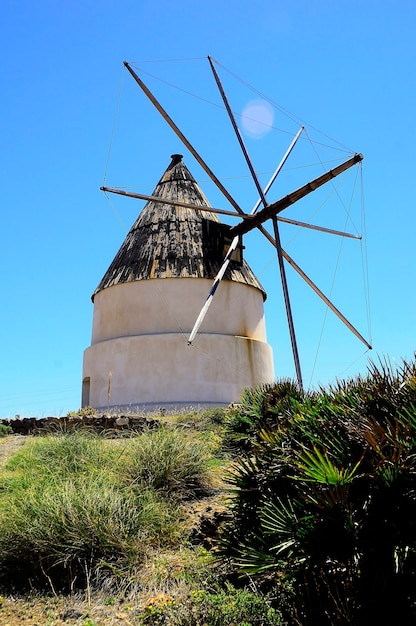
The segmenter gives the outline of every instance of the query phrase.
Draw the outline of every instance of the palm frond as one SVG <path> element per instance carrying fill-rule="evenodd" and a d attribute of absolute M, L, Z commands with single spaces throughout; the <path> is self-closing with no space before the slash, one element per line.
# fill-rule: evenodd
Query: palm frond
<path fill-rule="evenodd" d="M 352 467 L 338 467 L 329 457 L 327 453 L 323 453 L 315 446 L 313 446 L 313 452 L 303 447 L 297 458 L 294 462 L 295 467 L 300 471 L 304 480 L 330 485 L 342 485 L 350 483 L 356 476 L 357 471 L 361 463 L 361 459 Z"/>

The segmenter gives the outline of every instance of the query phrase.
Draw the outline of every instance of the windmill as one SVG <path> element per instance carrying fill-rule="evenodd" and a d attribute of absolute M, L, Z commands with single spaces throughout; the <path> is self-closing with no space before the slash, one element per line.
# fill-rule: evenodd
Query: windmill
<path fill-rule="evenodd" d="M 289 264 L 326 305 L 367 348 L 371 350 L 371 345 L 331 301 L 307 275 L 282 247 L 279 228 L 279 222 L 285 222 L 343 237 L 360 238 L 353 234 L 289 219 L 282 216 L 283 211 L 363 160 L 363 156 L 357 153 L 339 165 L 281 198 L 271 203 L 265 198 L 286 162 L 304 130 L 303 126 L 300 127 L 266 187 L 262 188 L 238 126 L 212 58 L 208 57 L 209 64 L 226 110 L 259 196 L 259 199 L 249 214 L 243 210 L 186 137 L 133 68 L 128 62 L 124 62 L 124 66 L 163 118 L 196 160 L 232 207 L 232 211 L 210 207 L 203 210 L 229 215 L 241 219 L 238 224 L 230 228 L 230 237 L 229 248 L 222 265 L 216 276 L 202 308 L 188 337 L 188 345 L 192 344 L 208 311 L 218 287 L 226 271 L 235 250 L 241 243 L 242 236 L 257 228 L 276 250 L 296 374 L 299 386 L 303 386 L 302 374 L 286 273 L 285 263 Z M 152 196 L 103 186 L 103 191 L 156 202 L 162 201 Z M 185 203 L 170 201 L 173 206 L 184 206 L 201 211 L 201 207 Z M 273 236 L 267 231 L 264 225 L 269 220 L 273 224 Z"/>

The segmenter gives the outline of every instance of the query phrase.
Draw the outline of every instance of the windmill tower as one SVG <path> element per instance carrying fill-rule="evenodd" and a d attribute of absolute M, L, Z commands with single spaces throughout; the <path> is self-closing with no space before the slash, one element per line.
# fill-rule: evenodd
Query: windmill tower
<path fill-rule="evenodd" d="M 230 234 L 230 227 L 220 222 L 216 214 L 202 209 L 210 206 L 205 196 L 179 155 L 175 154 L 152 195 L 129 232 L 113 261 L 92 296 L 94 307 L 91 346 L 84 352 L 82 406 L 90 405 L 98 408 L 132 406 L 142 407 L 221 406 L 238 400 L 243 389 L 274 380 L 272 349 L 267 343 L 263 304 L 266 297 L 265 291 L 243 258 L 241 244 L 236 247 L 210 312 L 194 344 L 188 345 L 187 338 L 233 238 Z M 174 206 L 168 202 L 192 206 Z"/>

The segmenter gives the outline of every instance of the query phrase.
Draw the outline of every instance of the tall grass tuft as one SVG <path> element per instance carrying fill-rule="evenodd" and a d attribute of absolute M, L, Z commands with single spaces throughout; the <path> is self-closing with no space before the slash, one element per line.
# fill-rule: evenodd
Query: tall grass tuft
<path fill-rule="evenodd" d="M 121 441 L 107 440 L 98 436 L 80 432 L 50 436 L 33 440 L 10 459 L 0 477 L 0 582 L 18 586 L 37 585 L 46 580 L 54 588 L 85 586 L 99 570 L 126 571 L 142 563 L 149 549 L 164 545 L 171 547 L 178 544 L 182 532 L 179 495 L 189 495 L 203 484 L 209 455 L 205 446 L 182 433 L 164 429 Z M 175 505 L 169 496 L 175 492 Z"/>
<path fill-rule="evenodd" d="M 165 427 L 155 431 L 150 431 L 132 441 L 128 453 L 122 461 L 124 474 L 129 477 L 131 483 L 140 489 L 145 485 L 160 492 L 179 495 L 183 497 L 188 497 L 198 494 L 205 489 L 211 453 L 207 444 L 203 445 L 199 439 L 191 432 Z"/>

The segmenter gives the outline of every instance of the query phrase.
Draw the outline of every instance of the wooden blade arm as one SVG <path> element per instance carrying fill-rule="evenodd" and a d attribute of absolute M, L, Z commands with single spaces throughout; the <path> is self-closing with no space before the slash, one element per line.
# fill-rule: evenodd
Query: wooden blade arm
<path fill-rule="evenodd" d="M 225 106 L 236 136 L 241 148 L 260 197 L 262 203 L 265 208 L 268 204 L 262 188 L 259 181 L 250 157 L 232 111 L 218 74 L 210 56 L 207 57 L 213 74 Z"/>
<path fill-rule="evenodd" d="M 239 242 L 239 237 L 237 236 L 233 238 L 233 239 L 228 252 L 218 273 L 215 278 L 206 300 L 200 312 L 188 339 L 188 344 L 191 345 L 207 313 L 217 289 L 226 271 L 231 259 L 231 257 Z M 302 126 L 293 140 L 287 151 L 266 187 L 263 194 L 265 195 L 273 183 L 283 166 L 296 143 L 303 129 Z M 270 237 L 271 243 L 275 246 L 275 241 L 271 235 L 265 230 L 263 226 L 259 226 L 259 230 L 268 238 Z M 256 213 L 257 209 L 261 202 L 261 197 L 253 208 L 250 215 L 246 217 L 250 217 Z"/>
<path fill-rule="evenodd" d="M 301 126 L 291 143 L 276 169 L 264 190 L 264 195 L 266 195 L 282 169 L 291 153 L 305 127 Z M 261 196 L 256 203 L 250 214 L 255 214 L 260 206 L 262 201 Z"/>
<path fill-rule="evenodd" d="M 365 344 L 368 349 L 372 349 L 372 347 L 358 331 L 337 308 L 317 286 L 285 251 L 282 247 L 281 249 L 282 256 L 313 290 L 325 303 L 331 310 L 349 329 L 361 342 Z M 272 235 L 262 226 L 257 227 L 273 246 L 277 248 L 276 242 Z"/>
<path fill-rule="evenodd" d="M 360 236 L 345 232 L 327 228 L 307 223 L 278 216 L 276 216 L 277 221 L 298 226 L 301 227 L 339 236 L 361 240 L 363 238 Z"/>
<path fill-rule="evenodd" d="M 347 319 L 317 286 L 303 271 L 289 255 L 282 249 L 282 254 L 285 259 L 291 266 L 305 281 L 313 290 L 325 303 L 331 310 L 348 328 L 369 350 L 373 348 L 359 332 Z"/>
<path fill-rule="evenodd" d="M 276 248 L 281 279 L 286 313 L 287 318 L 295 367 L 297 379 L 300 388 L 303 389 L 303 383 L 296 336 L 288 287 L 285 268 L 284 265 L 283 256 L 284 252 L 281 246 L 277 217 L 273 216 L 272 220 L 275 236 Z"/>
<path fill-rule="evenodd" d="M 277 218 L 273 214 L 273 223 L 275 235 L 277 253 L 283 290 L 285 305 L 287 316 L 296 371 L 299 387 L 303 387 L 301 371 L 295 331 L 286 277 L 286 273 L 281 250 L 280 239 Z M 266 209 L 268 203 L 259 181 L 251 160 L 236 122 L 232 111 L 218 75 L 210 57 L 208 57 L 212 70 L 232 125 L 250 171 L 260 197 L 261 202 Z"/>
<path fill-rule="evenodd" d="M 217 289 L 226 271 L 231 260 L 232 255 L 237 247 L 239 241 L 239 237 L 235 237 L 231 243 L 228 252 L 218 273 L 213 282 L 211 289 L 194 325 L 188 339 L 188 345 L 191 345 L 198 332 L 199 329 L 207 313 Z"/>
<path fill-rule="evenodd" d="M 237 225 L 231 229 L 232 235 L 242 235 L 259 226 L 265 221 L 276 215 L 318 188 L 356 164 L 363 160 L 363 154 L 355 154 L 354 156 L 337 167 L 327 172 L 274 203 L 270 204 L 256 214 L 254 218 L 249 224 L 244 222 Z"/>
<path fill-rule="evenodd" d="M 130 192 L 116 188 L 104 187 L 100 187 L 100 190 L 107 192 L 143 200 L 152 201 L 156 203 L 171 205 L 177 207 L 182 207 L 199 211 L 204 211 L 248 219 L 252 219 L 252 215 L 241 214 L 234 211 L 230 211 L 222 209 L 191 204 L 186 202 L 176 201 L 166 198 L 166 199 L 156 196 L 142 194 L 134 192 Z"/>
<path fill-rule="evenodd" d="M 166 112 L 158 101 L 148 88 L 126 61 L 124 61 L 124 65 L 142 90 L 162 116 L 171 128 L 191 153 L 206 173 L 211 179 L 238 213 L 243 214 L 244 212 L 208 166 L 196 150 Z"/>

